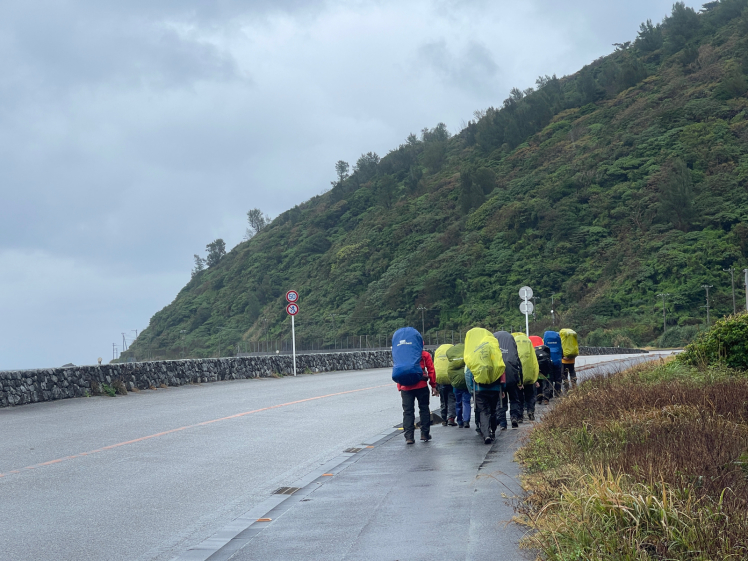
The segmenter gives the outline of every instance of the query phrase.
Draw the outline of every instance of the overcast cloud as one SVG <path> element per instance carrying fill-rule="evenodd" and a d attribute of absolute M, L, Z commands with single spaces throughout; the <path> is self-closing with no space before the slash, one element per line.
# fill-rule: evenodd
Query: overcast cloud
<path fill-rule="evenodd" d="M 256 206 L 273 216 L 325 190 L 334 176 L 334 163 L 341 158 L 353 164 L 362 152 L 374 151 L 383 155 L 403 142 L 409 133 L 444 122 L 453 133 L 479 109 L 499 105 L 512 87 L 530 88 L 539 74 L 569 74 L 612 50 L 611 44 L 634 39 L 640 23 L 648 18 L 658 22 L 671 10 L 672 0 L 576 1 L 401 0 L 349 1 L 270 0 L 207 2 L 200 0 L 103 0 L 33 1 L 0 4 L 0 370 L 92 363 L 100 356 L 111 360 L 112 345 L 146 327 L 151 316 L 174 298 L 189 279 L 193 253 L 204 253 L 205 245 L 220 236 L 233 248 L 244 234 L 247 210 Z"/>

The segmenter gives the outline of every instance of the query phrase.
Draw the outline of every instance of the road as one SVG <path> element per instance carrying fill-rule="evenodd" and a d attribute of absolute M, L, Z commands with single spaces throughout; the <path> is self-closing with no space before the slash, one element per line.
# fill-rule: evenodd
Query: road
<path fill-rule="evenodd" d="M 0 424 L 3 436 L 0 457 L 0 560 L 169 560 L 206 539 L 241 515 L 267 501 L 277 487 L 287 486 L 318 469 L 346 449 L 369 442 L 373 435 L 388 433 L 401 421 L 400 401 L 387 369 L 306 375 L 295 378 L 246 380 L 145 391 L 115 398 L 96 397 L 37 404 L 0 410 Z M 585 357 L 584 362 L 618 360 L 622 357 Z"/>

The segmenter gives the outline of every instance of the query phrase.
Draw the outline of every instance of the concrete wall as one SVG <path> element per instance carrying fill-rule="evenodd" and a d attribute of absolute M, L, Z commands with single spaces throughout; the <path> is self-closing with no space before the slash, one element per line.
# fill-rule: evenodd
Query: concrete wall
<path fill-rule="evenodd" d="M 230 358 L 147 362 L 0 372 L 0 407 L 100 394 L 104 391 L 103 384 L 114 387 L 120 395 L 136 389 L 141 390 L 163 386 L 177 386 L 190 383 L 204 383 L 228 380 L 267 377 L 280 374 L 289 375 L 293 373 L 292 357 L 288 355 L 276 356 L 253 356 Z M 297 373 L 321 372 L 388 368 L 392 366 L 391 354 L 389 350 L 297 355 Z M 629 354 L 647 352 L 637 349 L 580 347 L 581 355 Z"/>

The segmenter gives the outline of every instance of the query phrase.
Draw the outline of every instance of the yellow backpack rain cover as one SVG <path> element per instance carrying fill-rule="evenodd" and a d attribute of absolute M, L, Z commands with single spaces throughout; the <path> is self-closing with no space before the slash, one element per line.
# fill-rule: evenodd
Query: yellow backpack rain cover
<path fill-rule="evenodd" d="M 434 354 L 434 366 L 436 374 L 436 383 L 443 385 L 451 385 L 450 377 L 448 372 L 450 361 L 447 355 L 447 351 L 454 345 L 448 344 L 444 344 L 437 348 Z"/>
<path fill-rule="evenodd" d="M 505 366 L 498 341 L 489 330 L 481 328 L 474 328 L 467 332 L 465 339 L 465 345 L 464 358 L 466 365 L 472 373 L 476 383 L 485 385 L 497 382 L 504 372 Z"/>
<path fill-rule="evenodd" d="M 565 328 L 559 331 L 562 345 L 563 358 L 576 358 L 579 354 L 579 350 L 577 337 L 577 333 L 571 329 Z"/>
<path fill-rule="evenodd" d="M 539 371 L 539 366 L 533 345 L 528 336 L 524 333 L 519 332 L 512 334 L 516 342 L 518 354 L 522 367 L 523 385 L 533 384 L 538 381 Z"/>

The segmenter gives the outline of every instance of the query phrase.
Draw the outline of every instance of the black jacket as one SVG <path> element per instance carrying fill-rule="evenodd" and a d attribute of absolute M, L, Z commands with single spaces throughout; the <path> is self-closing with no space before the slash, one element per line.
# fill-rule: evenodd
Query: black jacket
<path fill-rule="evenodd" d="M 506 382 L 507 386 L 521 384 L 522 378 L 521 363 L 518 354 L 516 343 L 513 336 L 509 333 L 505 331 L 499 331 L 493 334 L 498 341 L 502 352 L 502 356 L 506 367 Z"/>

